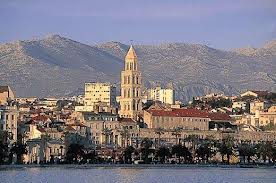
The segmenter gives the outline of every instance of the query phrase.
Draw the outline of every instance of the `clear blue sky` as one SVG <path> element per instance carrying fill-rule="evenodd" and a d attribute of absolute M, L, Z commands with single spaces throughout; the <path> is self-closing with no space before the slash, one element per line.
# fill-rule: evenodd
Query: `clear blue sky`
<path fill-rule="evenodd" d="M 239 47 L 252 46 L 259 47 L 269 40 L 276 39 L 276 0 L 157 0 L 68 0 L 0 0 L 0 43 L 14 41 L 20 39 L 29 39 L 43 37 L 49 34 L 59 34 L 87 44 L 92 44 L 109 41 L 118 41 L 129 44 L 129 40 L 134 40 L 134 44 L 153 44 L 165 42 L 178 42 L 201 43 L 217 48 L 229 49 Z"/>

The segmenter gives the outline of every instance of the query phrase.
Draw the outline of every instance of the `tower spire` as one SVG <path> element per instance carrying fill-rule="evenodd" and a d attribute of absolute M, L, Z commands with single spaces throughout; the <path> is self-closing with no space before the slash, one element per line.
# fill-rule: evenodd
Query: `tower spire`
<path fill-rule="evenodd" d="M 134 49 L 133 45 L 131 45 L 127 53 L 126 58 L 127 59 L 136 59 L 137 57 L 136 53 Z"/>

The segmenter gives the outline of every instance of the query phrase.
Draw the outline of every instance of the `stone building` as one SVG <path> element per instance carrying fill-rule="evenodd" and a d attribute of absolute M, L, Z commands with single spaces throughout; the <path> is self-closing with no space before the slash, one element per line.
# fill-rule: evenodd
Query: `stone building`
<path fill-rule="evenodd" d="M 85 106 L 92 106 L 96 105 L 100 103 L 104 103 L 108 106 L 116 106 L 116 86 L 109 83 L 101 83 L 95 82 L 93 83 L 85 83 Z"/>
<path fill-rule="evenodd" d="M 170 109 L 152 110 L 144 111 L 144 120 L 148 127 L 153 129 L 158 128 L 168 129 L 172 129 L 180 127 L 186 130 L 217 130 L 222 127 L 224 130 L 228 128 L 232 128 L 236 125 L 233 125 L 232 122 L 231 117 L 226 114 L 218 113 L 210 113 L 205 111 L 194 109 L 185 109 L 182 108 L 178 109 Z"/>
<path fill-rule="evenodd" d="M 17 140 L 17 122 L 18 120 L 19 112 L 16 106 L 0 106 L 0 129 L 8 132 L 9 133 L 9 137 L 10 143 L 16 142 Z"/>
<path fill-rule="evenodd" d="M 0 86 L 0 105 L 4 105 L 7 104 L 7 100 L 13 100 L 15 99 L 15 95 L 14 93 L 9 86 Z"/>
<path fill-rule="evenodd" d="M 127 118 L 138 119 L 139 114 L 143 113 L 142 112 L 141 90 L 142 85 L 141 76 L 141 72 L 140 72 L 137 60 L 137 56 L 133 47 L 134 46 L 131 46 L 125 58 L 125 64 L 124 69 L 121 73 L 121 90 L 120 105 L 119 116 Z"/>
<path fill-rule="evenodd" d="M 166 104 L 170 104 L 170 105 L 174 104 L 175 100 L 174 90 L 170 88 L 164 89 L 163 89 L 160 87 L 155 87 L 157 88 L 152 88 L 148 90 L 148 98 L 146 99 L 150 100 L 159 101 Z"/>

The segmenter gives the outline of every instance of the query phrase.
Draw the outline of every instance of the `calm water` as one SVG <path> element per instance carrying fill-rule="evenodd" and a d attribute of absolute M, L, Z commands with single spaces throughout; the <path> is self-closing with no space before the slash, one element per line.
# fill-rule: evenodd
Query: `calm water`
<path fill-rule="evenodd" d="M 276 169 L 250 169 L 228 168 L 173 168 L 149 169 L 127 168 L 99 168 L 83 169 L 61 168 L 25 168 L 27 169 L 15 170 L 10 170 L 0 171 L 0 183 L 73 183 L 74 182 L 87 183 L 97 182 L 95 183 L 108 182 L 128 183 L 137 182 L 146 183 L 150 182 L 165 183 L 175 182 L 180 183 L 184 182 L 211 183 L 224 183 L 228 182 L 241 183 L 247 182 L 254 183 L 276 183 Z"/>

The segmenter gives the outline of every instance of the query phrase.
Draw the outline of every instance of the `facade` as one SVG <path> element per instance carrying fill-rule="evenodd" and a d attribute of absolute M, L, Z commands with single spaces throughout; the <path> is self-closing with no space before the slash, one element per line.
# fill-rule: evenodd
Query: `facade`
<path fill-rule="evenodd" d="M 270 124 L 272 124 L 276 125 L 276 106 L 272 106 L 267 110 L 269 111 L 259 111 L 257 110 L 255 114 L 255 119 L 257 120 L 258 124 L 258 126 L 264 126 Z"/>
<path fill-rule="evenodd" d="M 9 139 L 11 143 L 16 142 L 17 140 L 17 124 L 19 113 L 19 112 L 16 106 L 0 106 L 0 129 L 8 132 L 9 134 Z"/>
<path fill-rule="evenodd" d="M 137 60 L 137 56 L 133 47 L 134 46 L 131 46 L 125 58 L 125 65 L 124 69 L 121 73 L 121 91 L 120 104 L 120 108 L 119 113 L 121 117 L 136 119 L 138 119 L 139 114 L 143 113 L 142 112 L 141 90 L 142 85 L 141 76 L 141 72 L 140 72 Z"/>
<path fill-rule="evenodd" d="M 239 108 L 243 110 L 246 110 L 247 103 L 243 101 L 236 101 L 238 102 L 233 102 L 232 107 L 232 109 Z"/>
<path fill-rule="evenodd" d="M 92 106 L 96 105 L 100 103 L 104 103 L 108 106 L 116 106 L 116 87 L 113 85 L 109 83 L 101 83 L 95 82 L 97 83 L 85 83 L 85 100 L 84 105 L 87 106 Z"/>
<path fill-rule="evenodd" d="M 268 102 L 264 101 L 254 101 L 250 103 L 250 112 L 251 114 L 255 114 L 257 110 L 260 111 L 262 111 L 268 108 L 270 105 Z"/>
<path fill-rule="evenodd" d="M 14 100 L 15 96 L 14 92 L 13 92 L 9 86 L 0 86 L 0 105 L 2 105 L 7 104 L 7 100 Z"/>
<path fill-rule="evenodd" d="M 154 100 L 161 101 L 163 103 L 173 105 L 175 101 L 174 90 L 169 88 L 167 89 L 163 89 L 160 87 L 155 87 L 157 88 L 153 88 L 149 90 L 148 91 L 148 100 Z"/>
<path fill-rule="evenodd" d="M 240 94 L 242 98 L 243 97 L 251 97 L 249 96 L 253 97 L 257 97 L 255 98 L 260 97 L 264 97 L 269 95 L 269 92 L 267 91 L 258 91 L 250 90 L 248 91 L 247 91 L 243 93 Z"/>
<path fill-rule="evenodd" d="M 144 120 L 148 127 L 149 128 L 154 128 L 152 129 L 161 128 L 171 130 L 177 128 L 182 128 L 185 130 L 218 130 L 223 125 L 225 129 L 227 126 L 232 127 L 231 122 L 232 122 L 231 117 L 226 114 L 218 113 L 210 113 L 208 112 L 195 109 L 184 109 L 180 108 L 182 109 L 170 109 L 156 110 L 152 110 L 144 111 Z"/>

